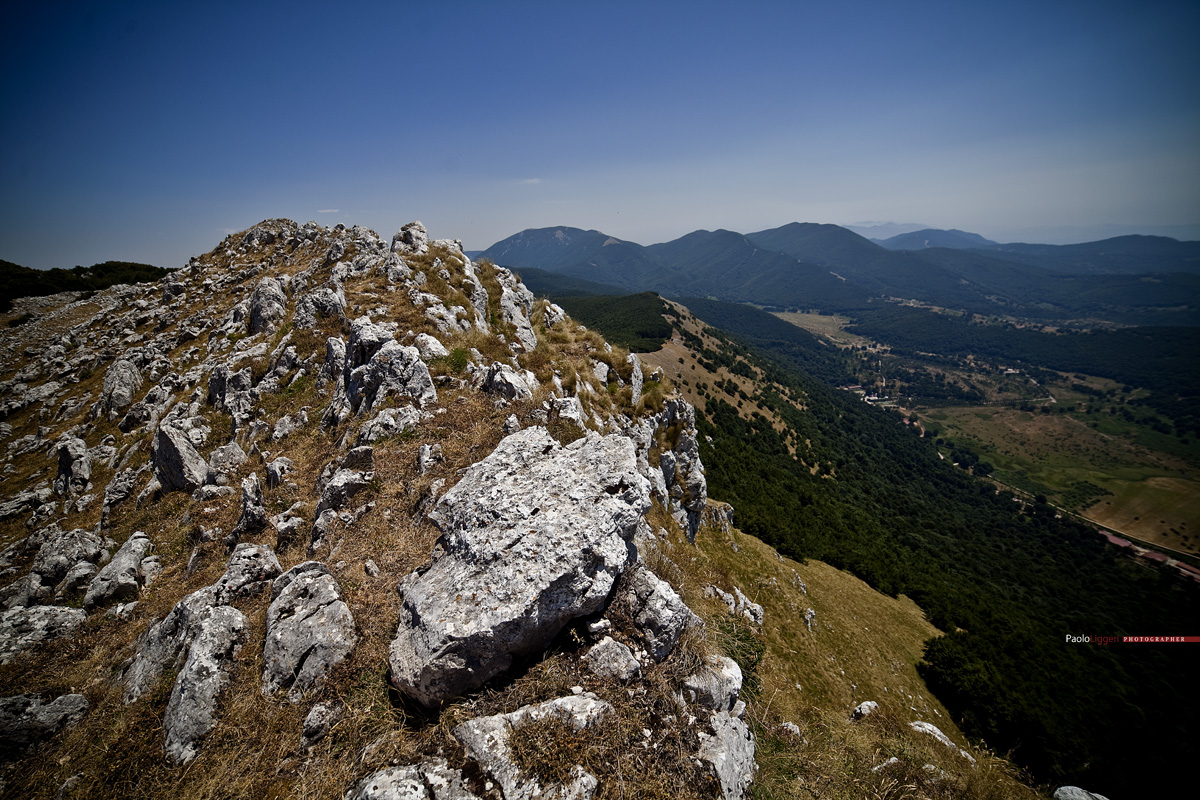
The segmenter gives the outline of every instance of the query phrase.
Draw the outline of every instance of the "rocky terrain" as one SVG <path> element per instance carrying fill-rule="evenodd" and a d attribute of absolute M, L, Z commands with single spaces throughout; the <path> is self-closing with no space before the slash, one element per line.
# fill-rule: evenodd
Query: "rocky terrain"
<path fill-rule="evenodd" d="M 732 507 L 709 501 L 692 409 L 658 368 L 610 345 L 531 292 L 508 270 L 469 260 L 456 240 L 431 240 L 419 222 L 406 225 L 388 243 L 370 230 L 270 220 L 237 234 L 157 283 L 16 301 L 0 352 L 0 791 L 3 797 L 344 797 L 348 800 L 657 797 L 1034 797 L 1004 761 L 970 746 L 914 672 L 922 641 L 937 633 L 911 602 L 889 599 L 826 565 L 798 565 L 736 530 Z"/>
<path fill-rule="evenodd" d="M 0 730 L 6 793 L 65 797 L 140 794 L 167 786 L 184 796 L 337 793 L 353 798 L 584 797 L 612 792 L 612 765 L 599 769 L 522 751 L 523 728 L 553 736 L 611 729 L 604 720 L 645 718 L 636 733 L 645 755 L 619 780 L 704 796 L 743 797 L 755 773 L 754 739 L 745 722 L 738 665 L 705 643 L 705 623 L 646 562 L 661 537 L 696 537 L 707 500 L 691 408 L 624 354 L 531 294 L 511 272 L 466 258 L 458 241 L 430 240 L 419 222 L 404 226 L 389 243 L 369 230 L 271 220 L 235 235 L 158 283 L 116 287 L 92 296 L 17 301 L 28 322 L 5 330 L 0 382 L 3 552 Z M 256 778 L 225 773 L 227 759 L 255 752 L 272 767 Z M 552 652 L 555 680 L 536 675 Z M 270 750 L 289 750 L 276 767 Z"/>

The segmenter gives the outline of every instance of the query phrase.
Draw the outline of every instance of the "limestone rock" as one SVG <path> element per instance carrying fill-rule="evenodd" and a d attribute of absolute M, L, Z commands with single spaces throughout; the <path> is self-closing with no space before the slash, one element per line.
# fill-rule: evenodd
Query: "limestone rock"
<path fill-rule="evenodd" d="M 188 656 L 173 685 L 163 722 L 166 733 L 165 749 L 168 757 L 176 763 L 182 764 L 193 760 L 199 751 L 200 741 L 216 724 L 219 698 L 230 681 L 229 669 L 244 640 L 247 620 L 241 612 L 229 606 L 216 606 L 200 621 L 188 651 Z"/>
<path fill-rule="evenodd" d="M 248 456 L 236 442 L 231 442 L 220 447 L 216 448 L 210 453 L 208 461 L 210 473 L 221 474 L 232 477 L 242 466 L 248 462 Z"/>
<path fill-rule="evenodd" d="M 712 720 L 713 734 L 701 733 L 700 759 L 710 765 L 719 782 L 724 800 L 743 800 L 758 768 L 755 761 L 755 742 L 753 734 L 742 720 L 725 712 L 713 713 Z"/>
<path fill-rule="evenodd" d="M 425 333 L 419 333 L 414 340 L 414 344 L 423 360 L 427 361 L 438 358 L 445 358 L 449 356 L 449 352 L 445 347 L 437 338 Z"/>
<path fill-rule="evenodd" d="M 552 787 L 542 787 L 533 776 L 524 775 L 512 760 L 509 740 L 514 734 L 519 736 L 519 728 L 528 722 L 553 719 L 579 732 L 594 727 L 612 710 L 611 706 L 590 693 L 583 693 L 523 707 L 512 713 L 473 719 L 454 728 L 453 734 L 463 746 L 469 756 L 497 781 L 506 800 L 528 800 L 547 795 L 543 793 Z M 557 797 L 590 798 L 597 787 L 596 779 L 580 768 L 574 780 L 566 786 L 558 787 Z"/>
<path fill-rule="evenodd" d="M 405 406 L 398 408 L 387 408 L 380 411 L 371 420 L 364 424 L 355 443 L 360 446 L 376 442 L 384 438 L 398 435 L 408 430 L 415 428 L 421 418 L 421 412 L 411 406 Z"/>
<path fill-rule="evenodd" d="M 292 470 L 294 463 L 291 459 L 284 457 L 280 457 L 273 460 L 266 465 L 266 480 L 268 487 L 273 488 L 278 487 L 286 476 Z"/>
<path fill-rule="evenodd" d="M 437 395 L 426 364 L 422 361 L 416 348 L 404 346 L 393 340 L 383 345 L 366 363 L 353 369 L 349 374 L 346 386 L 346 391 L 351 410 L 355 413 L 365 413 L 370 411 L 386 397 L 398 395 L 411 398 L 419 405 L 426 405 L 436 401 Z"/>
<path fill-rule="evenodd" d="M 701 623 L 699 619 L 687 606 L 670 585 L 656 576 L 639 561 L 629 571 L 623 599 L 631 607 L 634 620 L 651 656 L 657 661 L 662 661 L 673 651 L 679 640 L 688 627 Z"/>
<path fill-rule="evenodd" d="M 341 717 L 344 709 L 339 705 L 333 703 L 323 702 L 314 704 L 305 718 L 303 724 L 301 742 L 301 748 L 308 748 L 323 739 Z"/>
<path fill-rule="evenodd" d="M 83 610 L 56 606 L 14 607 L 0 614 L 0 665 L 9 663 L 22 652 L 43 642 L 73 634 L 83 625 L 86 615 Z"/>
<path fill-rule="evenodd" d="M 261 594 L 272 580 L 282 573 L 281 566 L 275 554 L 270 547 L 260 544 L 238 543 L 228 559 L 225 572 L 215 585 L 215 602 L 222 604 L 230 604 L 239 598 Z"/>
<path fill-rule="evenodd" d="M 293 325 L 298 330 L 315 330 L 320 318 L 344 316 L 346 301 L 343 289 L 339 284 L 324 286 L 302 295 L 296 303 L 296 310 L 293 317 Z"/>
<path fill-rule="evenodd" d="M 374 773 L 361 780 L 344 796 L 344 800 L 479 800 L 478 796 L 470 791 L 461 773 L 453 769 L 442 759 L 431 759 L 412 766 L 389 767 Z"/>
<path fill-rule="evenodd" d="M 323 680 L 330 670 L 347 657 L 359 639 L 350 610 L 342 598 L 337 582 L 323 564 L 309 562 L 295 567 L 279 579 L 278 584 L 284 586 L 274 597 L 268 610 L 262 686 L 265 695 L 287 687 L 289 699 L 296 701 Z"/>
<path fill-rule="evenodd" d="M 143 582 L 142 564 L 153 549 L 153 545 L 148 536 L 142 531 L 135 531 L 119 549 L 110 562 L 103 567 L 90 582 L 84 601 L 84 607 L 89 610 L 114 600 L 125 600 L 136 597 Z"/>
<path fill-rule="evenodd" d="M 32 745 L 49 738 L 65 727 L 79 722 L 89 709 L 89 703 L 82 694 L 68 694 L 62 695 L 47 703 L 35 695 L 24 694 L 11 697 L 0 698 L 0 756 L 6 753 L 20 752 Z"/>
<path fill-rule="evenodd" d="M 484 391 L 499 395 L 510 401 L 524 401 L 532 398 L 532 392 L 526 380 L 515 370 L 511 366 L 499 362 L 495 362 L 482 374 L 481 387 Z"/>
<path fill-rule="evenodd" d="M 685 699 L 714 711 L 732 711 L 737 702 L 743 680 L 743 676 L 740 667 L 731 658 L 713 655 L 699 671 L 685 679 L 683 687 Z"/>
<path fill-rule="evenodd" d="M 606 678 L 615 678 L 624 682 L 640 676 L 640 664 L 628 647 L 607 636 L 588 651 L 584 659 L 589 669 L 598 676 Z"/>
<path fill-rule="evenodd" d="M 253 472 L 241 482 L 242 500 L 242 508 L 241 515 L 237 524 L 230 534 L 230 541 L 235 542 L 242 536 L 257 534 L 270 525 L 269 515 L 265 507 L 263 493 L 257 474 Z"/>
<path fill-rule="evenodd" d="M 143 383 L 142 375 L 136 366 L 129 360 L 119 359 L 110 366 L 105 375 L 103 389 L 96 405 L 93 409 L 93 416 L 104 415 L 109 422 L 113 422 L 121 415 L 120 411 L 133 404 L 135 396 Z"/>
<path fill-rule="evenodd" d="M 416 221 L 405 224 L 394 236 L 391 245 L 391 253 L 420 255 L 428 252 L 429 244 L 429 239 L 427 231 L 421 222 Z"/>
<path fill-rule="evenodd" d="M 152 447 L 152 463 L 155 474 L 164 492 L 182 490 L 190 493 L 207 482 L 210 467 L 197 451 L 190 438 L 187 431 L 170 421 L 165 421 L 157 428 Z"/>
<path fill-rule="evenodd" d="M 72 436 L 65 436 L 59 441 L 57 450 L 58 462 L 58 472 L 54 482 L 54 491 L 61 496 L 77 495 L 86 491 L 90 481 L 92 461 L 87 445 L 83 440 Z"/>
<path fill-rule="evenodd" d="M 286 313 L 287 298 L 280 280 L 270 277 L 263 277 L 251 293 L 248 320 L 248 332 L 252 334 L 273 331 Z"/>
<path fill-rule="evenodd" d="M 389 650 L 393 680 L 400 691 L 429 706 L 477 687 L 508 668 L 514 658 L 543 648 L 570 620 L 599 611 L 632 556 L 629 542 L 649 505 L 648 484 L 637 472 L 632 443 L 625 437 L 592 435 L 561 448 L 543 428 L 532 427 L 503 439 L 492 454 L 471 467 L 429 515 L 442 531 L 441 554 L 426 568 L 405 578 L 399 587 L 403 598 L 400 626 Z"/>

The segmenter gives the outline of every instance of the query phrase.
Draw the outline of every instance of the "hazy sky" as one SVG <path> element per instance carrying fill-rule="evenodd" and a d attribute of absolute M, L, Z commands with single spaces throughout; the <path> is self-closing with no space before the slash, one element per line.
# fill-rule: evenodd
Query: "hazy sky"
<path fill-rule="evenodd" d="M 175 266 L 215 246 L 224 235 L 269 217 L 366 224 L 387 237 L 405 222 L 420 218 L 436 237 L 457 237 L 476 250 L 524 228 L 563 225 L 594 228 L 648 245 L 700 228 L 751 231 L 795 221 L 830 222 L 894 221 L 974 231 L 996 239 L 1082 240 L 1103 224 L 1150 231 L 1173 225 L 1189 239 L 1200 236 L 1200 2 L 1183 2 L 956 2 L 600 3 L 573 2 L 277 3 L 236 2 L 60 3 L 46 0 L 9 9 L 0 38 L 0 258 L 40 268 L 121 259 Z"/>

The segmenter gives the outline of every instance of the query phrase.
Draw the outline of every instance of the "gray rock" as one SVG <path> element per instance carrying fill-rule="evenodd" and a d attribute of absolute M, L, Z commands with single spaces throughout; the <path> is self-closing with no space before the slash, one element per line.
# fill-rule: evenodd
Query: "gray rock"
<path fill-rule="evenodd" d="M 421 418 L 421 412 L 411 406 L 404 406 L 397 408 L 386 408 L 378 412 L 375 417 L 364 424 L 356 440 L 356 445 L 360 446 L 373 443 L 385 438 L 395 436 L 416 427 Z"/>
<path fill-rule="evenodd" d="M 24 585 L 17 590 L 7 590 L 4 605 L 9 608 L 28 605 L 50 598 L 58 586 L 73 568 L 84 562 L 95 564 L 104 558 L 104 539 L 89 531 L 80 528 L 65 532 L 52 525 L 47 533 L 34 558 Z"/>
<path fill-rule="evenodd" d="M 248 462 L 248 456 L 236 442 L 232 442 L 214 449 L 209 456 L 208 462 L 211 473 L 223 474 L 231 477 L 236 474 L 239 469 Z"/>
<path fill-rule="evenodd" d="M 673 651 L 683 633 L 692 625 L 701 624 L 700 620 L 688 607 L 670 585 L 656 576 L 639 561 L 632 566 L 627 577 L 623 598 L 631 608 L 634 621 L 652 657 L 661 662 Z"/>
<path fill-rule="evenodd" d="M 86 588 L 99 571 L 96 564 L 84 561 L 76 564 L 70 568 L 62 580 L 55 589 L 54 594 L 56 599 L 76 596 Z"/>
<path fill-rule="evenodd" d="M 266 466 L 266 481 L 269 488 L 276 488 L 281 484 L 286 476 L 294 467 L 294 463 L 291 459 L 284 457 L 279 457 L 270 462 Z"/>
<path fill-rule="evenodd" d="M 270 277 L 263 277 L 251 294 L 248 321 L 248 330 L 251 335 L 274 330 L 286 314 L 287 298 L 280 280 Z"/>
<path fill-rule="evenodd" d="M 434 758 L 416 765 L 391 767 L 376 772 L 361 780 L 344 796 L 344 800 L 479 800 L 478 796 L 470 791 L 461 773 L 449 767 L 444 760 Z"/>
<path fill-rule="evenodd" d="M 253 472 L 241 482 L 242 500 L 242 512 L 237 524 L 230 534 L 230 541 L 236 542 L 241 536 L 254 535 L 270 526 L 270 516 L 266 510 L 261 486 L 256 473 Z"/>
<path fill-rule="evenodd" d="M 22 652 L 43 642 L 74 634 L 84 623 L 86 616 L 84 610 L 55 606 L 14 607 L 0 614 L 0 664 L 7 664 Z"/>
<path fill-rule="evenodd" d="M 636 354 L 630 353 L 627 357 L 627 362 L 631 365 L 632 375 L 631 380 L 632 400 L 635 406 L 641 396 L 644 385 L 644 378 L 639 359 Z"/>
<path fill-rule="evenodd" d="M 119 411 L 132 405 L 135 396 L 142 386 L 143 381 L 140 371 L 133 363 L 125 359 L 119 359 L 110 366 L 105 375 L 103 389 L 97 404 L 93 408 L 93 416 L 104 415 L 109 422 L 113 422 L 121 415 Z"/>
<path fill-rule="evenodd" d="M 441 553 L 430 566 L 405 578 L 399 586 L 403 599 L 400 626 L 389 650 L 393 681 L 400 691 L 429 706 L 479 686 L 508 668 L 513 658 L 540 650 L 571 620 L 599 612 L 633 554 L 629 542 L 649 504 L 649 486 L 637 472 L 632 442 L 625 437 L 593 435 L 562 448 L 543 428 L 533 427 L 503 439 L 492 454 L 469 468 L 457 485 L 444 495 L 429 516 L 442 531 Z"/>
<path fill-rule="evenodd" d="M 298 330 L 315 330 L 319 319 L 329 317 L 344 317 L 346 301 L 341 284 L 322 286 L 301 296 L 297 302 L 293 320 L 294 327 Z"/>
<path fill-rule="evenodd" d="M 419 333 L 414 340 L 414 344 L 423 360 L 427 361 L 438 358 L 445 358 L 449 356 L 449 352 L 445 347 L 437 338 L 425 333 Z"/>
<path fill-rule="evenodd" d="M 19 752 L 54 735 L 67 726 L 78 723 L 89 709 L 89 703 L 82 694 L 68 694 L 62 695 L 47 703 L 35 695 L 24 694 L 0 699 L 0 754 Z"/>
<path fill-rule="evenodd" d="M 532 398 L 532 391 L 524 378 L 509 365 L 499 362 L 495 362 L 483 373 L 481 388 L 487 392 L 500 395 L 510 401 L 524 401 Z"/>
<path fill-rule="evenodd" d="M 116 473 L 105 488 L 102 506 L 102 519 L 107 521 L 112 508 L 118 505 L 130 496 L 135 488 L 141 470 L 131 468 L 127 468 Z"/>
<path fill-rule="evenodd" d="M 349 451 L 342 460 L 340 469 L 355 470 L 369 472 L 374 470 L 374 448 L 370 446 L 357 446 Z"/>
<path fill-rule="evenodd" d="M 225 572 L 215 585 L 215 602 L 222 604 L 229 604 L 240 598 L 261 594 L 272 580 L 281 574 L 282 568 L 275 554 L 270 547 L 260 544 L 238 543 L 228 559 Z"/>
<path fill-rule="evenodd" d="M 322 702 L 314 705 L 304 719 L 301 740 L 301 748 L 308 748 L 323 739 L 342 716 L 344 710 L 342 706 L 334 703 Z"/>
<path fill-rule="evenodd" d="M 420 255 L 428 252 L 429 242 L 428 232 L 419 220 L 405 224 L 394 236 L 391 243 L 391 252 L 403 255 L 408 254 Z"/>
<path fill-rule="evenodd" d="M 152 624 L 138 641 L 133 658 L 125 670 L 122 680 L 125 685 L 122 696 L 125 703 L 135 702 L 152 689 L 166 669 L 180 667 L 186 657 L 187 650 L 198 631 L 201 623 L 213 609 L 217 594 L 215 588 L 210 586 L 188 595 L 178 602 L 164 618 Z"/>
<path fill-rule="evenodd" d="M 743 800 L 757 770 L 755 759 L 755 742 L 753 734 L 742 720 L 725 712 L 713 713 L 712 720 L 713 734 L 700 733 L 701 745 L 699 755 L 701 760 L 709 764 L 721 787 L 723 800 Z"/>
<path fill-rule="evenodd" d="M 278 441 L 287 437 L 308 423 L 308 416 L 305 410 L 302 409 L 297 412 L 280 417 L 275 423 L 271 437 L 272 441 Z"/>
<path fill-rule="evenodd" d="M 54 490 L 59 496 L 77 495 L 86 491 L 90 483 L 92 460 L 86 444 L 82 439 L 65 435 L 58 443 L 57 453 L 58 461 L 58 470 L 54 483 Z"/>
<path fill-rule="evenodd" d="M 545 308 L 544 313 L 544 324 L 546 328 L 553 328 L 560 324 L 566 317 L 566 312 L 559 306 L 553 303 L 548 303 Z"/>
<path fill-rule="evenodd" d="M 599 677 L 608 678 L 615 678 L 622 681 L 627 681 L 640 676 L 640 664 L 628 647 L 607 636 L 590 649 L 583 659 L 590 670 Z"/>
<path fill-rule="evenodd" d="M 317 377 L 317 387 L 321 388 L 330 383 L 337 383 L 343 379 L 347 361 L 346 343 L 342 339 L 335 337 L 329 337 L 326 342 L 326 352 L 324 361 Z"/>
<path fill-rule="evenodd" d="M 171 692 L 163 722 L 166 733 L 165 750 L 168 757 L 177 764 L 188 763 L 198 755 L 201 739 L 216 725 L 219 698 L 230 682 L 229 669 L 245 638 L 247 620 L 241 612 L 229 606 L 215 606 L 200 620 L 194 637 L 188 649 L 188 656 L 177 676 Z"/>
<path fill-rule="evenodd" d="M 252 372 L 249 366 L 235 371 L 232 366 L 217 366 L 210 376 L 208 384 L 208 401 L 220 410 L 230 414 L 237 429 L 243 428 L 253 420 L 255 407 L 259 399 L 259 393 L 254 389 Z M 265 353 L 265 343 L 258 346 Z M 242 353 L 240 357 L 246 357 L 248 353 Z"/>
<path fill-rule="evenodd" d="M 349 655 L 359 639 L 350 610 L 342 598 L 337 582 L 324 565 L 310 562 L 291 569 L 276 582 L 284 587 L 276 593 L 267 612 L 267 630 L 264 648 L 263 693 L 269 694 L 287 687 L 289 700 L 299 701 L 306 692 L 316 687 L 332 669 Z"/>
<path fill-rule="evenodd" d="M 207 482 L 209 471 L 209 466 L 196 450 L 186 430 L 169 421 L 165 421 L 157 428 L 152 447 L 152 463 L 155 474 L 164 492 L 182 490 L 190 493 Z"/>
<path fill-rule="evenodd" d="M 418 473 L 423 476 L 431 469 L 433 465 L 444 461 L 441 445 L 437 444 L 432 445 L 422 444 L 418 451 Z"/>
<path fill-rule="evenodd" d="M 143 582 L 142 564 L 153 548 L 153 543 L 143 531 L 135 531 L 119 549 L 110 562 L 103 567 L 90 582 L 84 601 L 84 607 L 90 610 L 114 600 L 125 600 L 136 597 Z"/>
<path fill-rule="evenodd" d="M 755 624 L 761 626 L 764 621 L 764 611 L 762 606 L 753 602 L 736 586 L 734 586 L 734 593 L 736 600 L 736 613 L 740 613 Z"/>
<path fill-rule="evenodd" d="M 569 785 L 557 787 L 542 787 L 535 777 L 523 774 L 513 761 L 509 744 L 510 738 L 527 722 L 553 719 L 579 732 L 591 728 L 600 722 L 613 707 L 590 693 L 583 693 L 520 708 L 512 713 L 472 719 L 453 728 L 453 734 L 467 752 L 500 786 L 505 800 L 532 800 L 552 788 L 558 788 L 557 797 L 591 798 L 597 786 L 596 778 L 579 768 L 575 778 Z"/>
<path fill-rule="evenodd" d="M 683 686 L 684 696 L 688 701 L 715 711 L 732 711 L 737 703 L 743 680 L 741 669 L 733 659 L 721 656 L 711 656 L 703 667 L 694 674 L 685 679 Z"/>
<path fill-rule="evenodd" d="M 370 361 L 351 370 L 346 383 L 346 393 L 350 408 L 355 413 L 362 414 L 370 411 L 387 397 L 396 396 L 410 397 L 419 405 L 426 405 L 436 401 L 437 395 L 426 364 L 422 361 L 416 348 L 403 346 L 392 339 L 371 356 Z"/>

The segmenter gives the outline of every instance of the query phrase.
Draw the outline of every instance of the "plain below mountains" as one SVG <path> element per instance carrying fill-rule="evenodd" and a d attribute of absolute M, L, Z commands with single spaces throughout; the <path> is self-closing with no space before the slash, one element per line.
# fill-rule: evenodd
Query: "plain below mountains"
<path fill-rule="evenodd" d="M 878 243 L 836 225 L 791 222 L 781 227 L 745 234 L 727 230 L 699 230 L 669 242 L 645 246 L 596 231 L 567 227 L 527 229 L 491 246 L 481 255 L 501 265 L 522 270 L 541 270 L 554 291 L 560 278 L 598 283 L 628 292 L 655 291 L 668 296 L 706 296 L 770 307 L 853 313 L 884 300 L 901 300 L 983 314 L 1052 321 L 1099 320 L 1119 324 L 1200 325 L 1200 242 L 1182 242 L 1164 237 L 1130 236 L 1076 245 L 997 244 L 976 235 L 958 231 L 918 231 Z"/>

